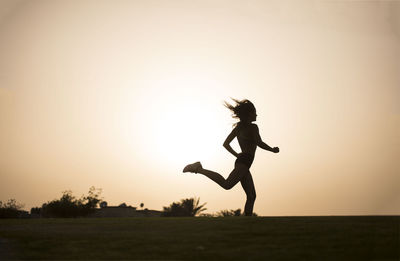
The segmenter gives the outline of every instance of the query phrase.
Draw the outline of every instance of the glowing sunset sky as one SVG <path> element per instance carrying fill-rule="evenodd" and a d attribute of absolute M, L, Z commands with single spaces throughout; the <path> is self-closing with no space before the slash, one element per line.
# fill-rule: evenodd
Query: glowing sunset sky
<path fill-rule="evenodd" d="M 0 201 L 14 198 L 28 209 L 59 197 L 63 190 L 71 189 L 77 197 L 87 192 L 90 186 L 102 188 L 104 199 L 111 205 L 126 204 L 136 206 L 143 202 L 148 209 L 159 209 L 181 199 L 196 196 L 207 203 L 208 213 L 226 209 L 244 208 L 245 194 L 239 184 L 230 191 L 224 190 L 204 176 L 181 173 L 184 165 L 200 160 L 205 168 L 214 170 L 227 177 L 236 159 L 221 146 L 234 121 L 222 103 L 230 97 L 252 100 L 257 109 L 257 122 L 263 139 L 268 145 L 280 147 L 281 153 L 275 154 L 259 149 L 251 169 L 257 193 L 254 211 L 261 215 L 337 215 L 400 214 L 400 2 L 394 1 L 187 1 L 109 1 L 95 0 L 47 1 L 1 0 L 0 5 Z"/>

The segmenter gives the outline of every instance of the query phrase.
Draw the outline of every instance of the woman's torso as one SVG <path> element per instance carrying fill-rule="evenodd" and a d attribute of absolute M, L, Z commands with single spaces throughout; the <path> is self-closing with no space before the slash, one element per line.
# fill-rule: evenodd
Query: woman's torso
<path fill-rule="evenodd" d="M 256 126 L 253 124 L 241 124 L 236 128 L 238 128 L 238 132 L 237 137 L 242 153 L 246 153 L 250 154 L 254 156 L 257 147 L 256 138 L 257 133 L 256 132 Z"/>

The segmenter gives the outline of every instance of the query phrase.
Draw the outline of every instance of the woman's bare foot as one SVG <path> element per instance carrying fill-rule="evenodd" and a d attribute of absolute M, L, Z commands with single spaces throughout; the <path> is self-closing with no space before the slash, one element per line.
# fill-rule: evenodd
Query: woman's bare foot
<path fill-rule="evenodd" d="M 187 172 L 198 173 L 202 168 L 202 166 L 200 162 L 196 162 L 192 164 L 188 164 L 183 170 L 183 172 Z"/>

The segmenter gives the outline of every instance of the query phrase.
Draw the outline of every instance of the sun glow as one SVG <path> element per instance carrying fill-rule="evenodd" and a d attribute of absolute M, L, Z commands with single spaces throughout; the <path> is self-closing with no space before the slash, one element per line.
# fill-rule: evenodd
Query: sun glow
<path fill-rule="evenodd" d="M 180 166 L 192 161 L 200 160 L 207 160 L 215 156 L 215 147 L 223 142 L 219 138 L 218 132 L 223 131 L 218 129 L 221 125 L 221 119 L 227 115 L 220 115 L 218 110 L 216 111 L 216 106 L 221 105 L 222 100 L 218 100 L 219 95 L 211 95 L 204 91 L 205 87 L 212 88 L 218 84 L 217 82 L 200 74 L 196 75 L 184 72 L 183 76 L 166 78 L 153 83 L 147 94 L 151 101 L 151 105 L 143 116 L 147 118 L 148 125 L 143 136 L 150 137 L 151 142 L 147 145 L 150 156 L 161 160 L 169 165 Z"/>

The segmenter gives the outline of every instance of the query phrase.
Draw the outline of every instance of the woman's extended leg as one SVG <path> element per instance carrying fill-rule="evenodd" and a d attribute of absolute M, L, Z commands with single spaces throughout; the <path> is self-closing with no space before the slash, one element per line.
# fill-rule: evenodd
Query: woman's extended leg
<path fill-rule="evenodd" d="M 231 189 L 234 186 L 248 173 L 248 168 L 244 165 L 240 164 L 236 164 L 234 169 L 230 174 L 227 179 L 226 179 L 218 173 L 202 168 L 197 172 L 206 176 L 218 184 L 222 187 L 227 190 Z"/>
<path fill-rule="evenodd" d="M 245 192 L 247 197 L 244 211 L 246 216 L 252 216 L 254 203 L 256 198 L 256 193 L 252 177 L 252 176 L 249 170 L 248 172 L 241 180 L 241 184 Z"/>

